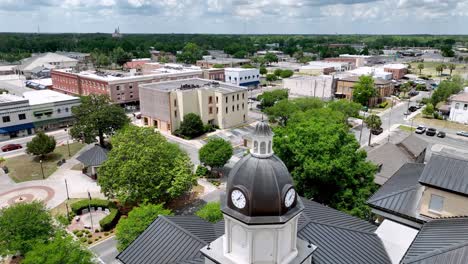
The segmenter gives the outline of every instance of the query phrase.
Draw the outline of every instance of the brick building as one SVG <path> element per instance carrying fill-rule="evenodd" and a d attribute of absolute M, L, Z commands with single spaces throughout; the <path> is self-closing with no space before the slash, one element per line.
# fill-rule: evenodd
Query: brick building
<path fill-rule="evenodd" d="M 369 99 L 369 106 L 371 107 L 384 101 L 385 97 L 389 97 L 393 94 L 394 86 L 392 82 L 393 81 L 376 78 L 374 80 L 374 84 L 377 91 L 377 96 Z M 359 80 L 359 76 L 352 76 L 350 77 L 342 78 L 336 80 L 336 90 L 335 97 L 340 98 L 344 98 L 352 101 L 353 93 L 353 88 Z"/>

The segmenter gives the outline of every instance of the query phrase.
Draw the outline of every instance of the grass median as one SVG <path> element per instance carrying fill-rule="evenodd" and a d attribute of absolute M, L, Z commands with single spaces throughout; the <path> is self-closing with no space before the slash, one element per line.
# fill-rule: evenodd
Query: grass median
<path fill-rule="evenodd" d="M 68 159 L 68 148 L 66 144 L 65 145 L 59 146 L 55 148 L 54 152 L 51 153 L 45 156 L 42 163 L 42 170 L 41 168 L 40 157 L 36 157 L 26 154 L 6 159 L 4 163 L 9 169 L 9 174 L 10 178 L 17 182 L 21 182 L 33 180 L 38 180 L 49 177 L 53 173 L 57 170 L 57 162 L 62 159 Z M 70 143 L 70 152 L 71 156 L 75 155 L 75 154 L 86 145 L 79 143 Z M 44 174 L 45 175 L 41 174 L 43 169 Z"/>

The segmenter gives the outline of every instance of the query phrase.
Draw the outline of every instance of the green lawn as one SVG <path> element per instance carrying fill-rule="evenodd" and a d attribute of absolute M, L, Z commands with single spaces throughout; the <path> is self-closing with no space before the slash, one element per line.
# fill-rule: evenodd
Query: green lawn
<path fill-rule="evenodd" d="M 398 128 L 401 130 L 411 132 L 415 131 L 415 130 L 414 126 L 413 128 L 409 126 L 404 125 L 400 125 Z"/>
<path fill-rule="evenodd" d="M 424 68 L 421 72 L 422 75 L 431 75 L 433 79 L 434 78 L 439 78 L 439 75 L 436 70 L 437 65 L 442 64 L 442 63 L 442 62 L 423 62 L 424 66 Z M 452 71 L 452 75 L 457 75 L 464 74 L 468 72 L 468 65 L 466 64 L 461 64 L 453 63 L 456 65 L 456 69 Z M 411 70 L 414 74 L 418 74 L 418 76 L 420 72 L 417 66 L 421 63 L 416 62 L 415 63 L 411 63 Z M 448 68 L 443 71 L 443 73 L 449 75 L 450 71 Z M 444 64 L 447 65 L 451 63 L 446 62 L 447 63 L 443 63 Z M 449 76 L 445 76 L 441 78 L 446 78 Z"/>
<path fill-rule="evenodd" d="M 25 154 L 15 157 L 11 158 L 7 158 L 4 164 L 8 167 L 9 171 L 9 176 L 16 182 L 21 182 L 33 180 L 38 180 L 43 178 L 41 169 L 40 158 Z M 44 173 L 44 178 L 48 177 L 57 170 L 57 162 L 63 158 L 68 159 L 68 149 L 66 144 L 61 146 L 56 147 L 53 153 L 47 155 L 44 159 L 42 165 Z M 79 143 L 71 143 L 70 146 L 70 152 L 72 156 L 76 154 L 79 150 L 86 145 Z"/>
<path fill-rule="evenodd" d="M 432 118 L 426 118 L 421 116 L 423 115 L 419 114 L 414 118 L 414 124 L 422 124 L 428 127 L 433 127 L 441 129 L 446 128 L 456 130 L 467 130 L 468 126 L 463 124 L 445 120 L 441 120 Z"/>

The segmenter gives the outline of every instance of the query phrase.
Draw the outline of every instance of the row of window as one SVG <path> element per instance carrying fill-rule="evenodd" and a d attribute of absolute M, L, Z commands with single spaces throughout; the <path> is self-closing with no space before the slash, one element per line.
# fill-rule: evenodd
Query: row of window
<path fill-rule="evenodd" d="M 11 122 L 10 116 L 3 116 L 2 119 L 3 123 L 6 123 Z M 18 114 L 18 119 L 21 120 L 25 120 L 26 118 L 26 114 L 22 113 L 24 114 Z"/>
<path fill-rule="evenodd" d="M 259 75 L 254 75 L 250 76 L 240 77 L 239 80 L 242 81 L 243 79 L 248 80 L 257 78 L 258 80 L 259 76 Z M 232 80 L 232 77 L 231 76 L 227 77 L 230 79 L 228 80 Z M 234 77 L 234 80 L 237 81 L 237 77 Z"/>
<path fill-rule="evenodd" d="M 117 92 L 118 91 L 119 91 L 121 87 L 118 85 L 116 87 Z M 133 89 L 133 85 L 129 85 L 128 87 L 129 89 Z M 124 86 L 123 88 L 125 88 Z"/>
<path fill-rule="evenodd" d="M 460 107 L 460 103 L 456 103 L 455 105 L 455 109 L 459 109 Z M 464 104 L 463 109 L 464 110 L 468 110 L 468 104 Z"/>
<path fill-rule="evenodd" d="M 232 112 L 236 111 L 235 110 L 235 106 L 233 104 L 232 106 Z M 246 109 L 245 108 L 245 106 L 243 102 L 242 104 L 242 110 Z M 239 104 L 237 104 L 237 111 L 241 110 L 240 109 Z M 230 108 L 226 107 L 225 110 L 226 114 L 228 113 L 228 109 Z"/>

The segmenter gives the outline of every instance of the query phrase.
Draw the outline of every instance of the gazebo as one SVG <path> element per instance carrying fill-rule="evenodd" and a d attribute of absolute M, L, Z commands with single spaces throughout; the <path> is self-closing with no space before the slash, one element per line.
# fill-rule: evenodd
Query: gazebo
<path fill-rule="evenodd" d="M 109 150 L 102 147 L 98 145 L 95 145 L 90 149 L 84 152 L 79 156 L 78 155 L 77 160 L 81 162 L 83 165 L 83 173 L 94 179 L 97 179 L 97 168 L 101 166 L 107 159 L 107 155 L 109 151 Z"/>

